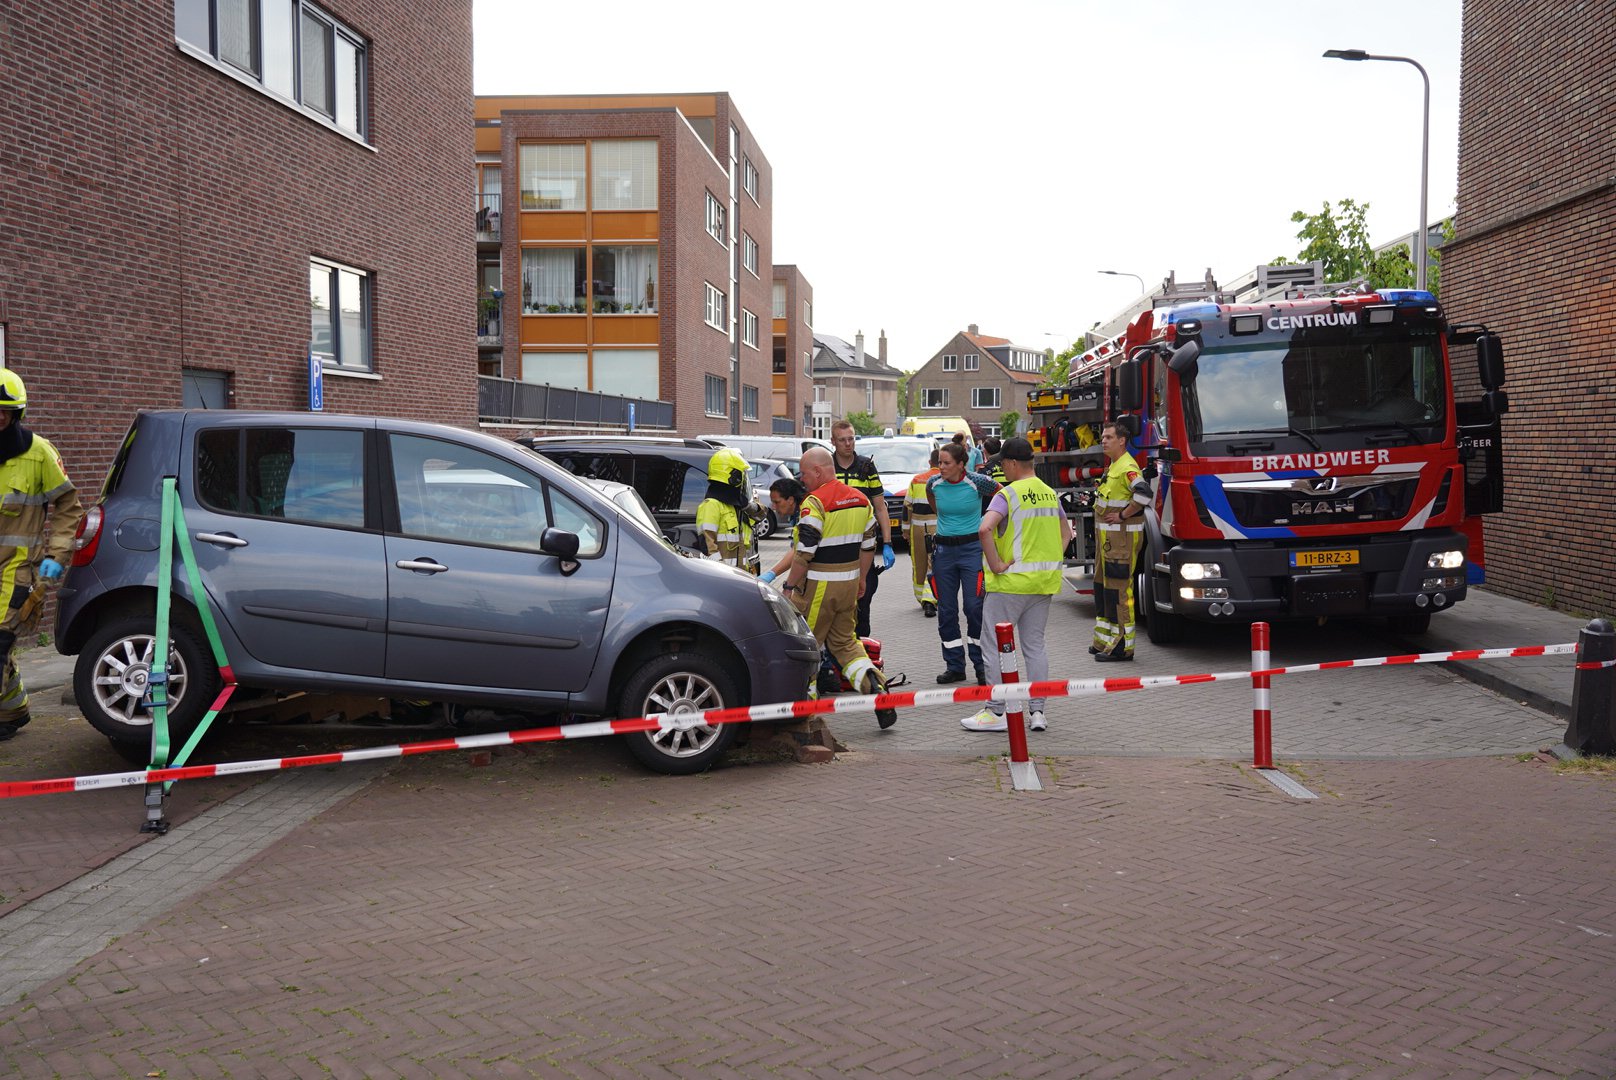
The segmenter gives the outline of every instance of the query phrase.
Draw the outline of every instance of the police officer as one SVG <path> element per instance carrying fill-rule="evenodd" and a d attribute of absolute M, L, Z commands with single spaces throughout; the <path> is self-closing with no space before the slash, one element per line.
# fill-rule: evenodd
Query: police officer
<path fill-rule="evenodd" d="M 1064 552 L 1072 536 L 1072 527 L 1054 491 L 1035 475 L 1032 446 L 1026 438 L 1016 437 L 1004 441 L 999 457 L 1008 482 L 993 498 L 978 530 L 986 566 L 982 626 L 991 629 L 999 623 L 1013 623 L 1026 681 L 1039 682 L 1049 678 L 1045 634 L 1053 598 L 1061 589 Z M 980 711 L 960 722 L 969 731 L 1003 731 L 1006 727 L 1002 703 L 990 702 Z M 1032 731 L 1046 730 L 1044 699 L 1035 698 L 1028 701 L 1028 719 Z M 983 651 L 990 682 L 998 682 L 1001 674 L 996 641 Z"/>
<path fill-rule="evenodd" d="M 43 605 L 45 582 L 59 582 L 71 555 L 74 536 L 84 512 L 76 491 L 63 470 L 58 452 L 51 443 L 22 426 L 28 399 L 24 383 L 16 373 L 0 367 L 0 494 L 0 612 L 0 651 L 3 655 L 3 675 L 0 679 L 0 742 L 11 738 L 30 721 L 28 697 L 15 659 L 17 637 L 34 632 Z"/>
<path fill-rule="evenodd" d="M 1135 459 L 1128 453 L 1126 431 L 1115 422 L 1104 426 L 1099 444 L 1110 463 L 1097 489 L 1094 509 L 1099 551 L 1095 566 L 1094 583 L 1097 617 L 1090 651 L 1098 662 L 1133 661 L 1135 642 L 1135 606 L 1133 570 L 1143 537 L 1144 511 L 1152 501 L 1149 481 L 1143 479 Z"/>
<path fill-rule="evenodd" d="M 709 460 L 707 496 L 697 508 L 697 522 L 707 557 L 757 574 L 758 560 L 754 552 L 755 539 L 752 526 L 755 515 L 751 511 L 752 500 L 748 480 L 748 464 L 738 451 L 726 447 L 718 449 Z"/>
<path fill-rule="evenodd" d="M 936 594 L 929 579 L 930 555 L 936 531 L 936 514 L 927 494 L 926 486 L 930 478 L 940 474 L 939 463 L 940 451 L 934 447 L 931 452 L 928 470 L 916 474 L 911 480 L 905 498 L 914 595 L 925 617 L 932 618 L 937 616 Z"/>
<path fill-rule="evenodd" d="M 837 479 L 866 496 L 872 507 L 881 545 L 881 565 L 870 571 L 865 590 L 858 599 L 856 632 L 862 638 L 871 634 L 870 605 L 878 587 L 880 574 L 894 564 L 895 556 L 891 543 L 892 529 L 879 472 L 871 458 L 855 454 L 856 434 L 852 424 L 845 420 L 838 420 L 832 426 L 832 443 L 835 448 L 834 465 Z"/>
<path fill-rule="evenodd" d="M 874 557 L 875 521 L 868 498 L 838 479 L 831 454 L 819 446 L 806 451 L 800 460 L 801 478 L 810 493 L 801 502 L 798 523 L 793 532 L 793 560 L 783 590 L 810 625 L 817 641 L 833 655 L 848 683 L 866 695 L 886 692 L 883 676 L 869 658 L 855 629 L 858 601 Z M 880 728 L 888 728 L 896 722 L 895 709 L 877 709 L 876 714 Z"/>

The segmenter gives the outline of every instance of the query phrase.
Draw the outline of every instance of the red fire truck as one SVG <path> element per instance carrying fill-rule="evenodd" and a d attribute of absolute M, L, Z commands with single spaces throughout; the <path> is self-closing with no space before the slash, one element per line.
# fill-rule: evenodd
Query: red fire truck
<path fill-rule="evenodd" d="M 1151 640 L 1164 645 L 1181 637 L 1187 620 L 1230 622 L 1299 617 L 1386 616 L 1401 633 L 1423 633 L 1432 614 L 1461 600 L 1483 574 L 1481 515 L 1499 510 L 1502 498 L 1500 416 L 1507 410 L 1501 340 L 1483 326 L 1451 326 L 1429 291 L 1321 286 L 1245 303 L 1196 302 L 1141 313 L 1122 334 L 1076 360 L 1064 403 L 1067 428 L 1119 416 L 1131 429 L 1130 450 L 1154 481 L 1156 494 L 1136 575 L 1136 604 Z M 1055 411 L 1029 400 L 1041 476 L 1060 490 L 1069 514 L 1086 520 L 1099 458 L 1094 450 L 1052 445 L 1062 434 L 1048 424 Z M 1473 347 L 1482 393 L 1477 401 L 1455 401 L 1453 346 Z M 1069 551 L 1069 566 L 1091 569 L 1094 547 L 1091 532 Z"/>

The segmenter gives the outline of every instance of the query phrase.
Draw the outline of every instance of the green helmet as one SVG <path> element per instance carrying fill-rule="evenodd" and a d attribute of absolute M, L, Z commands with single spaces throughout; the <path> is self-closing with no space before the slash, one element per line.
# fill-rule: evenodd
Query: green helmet
<path fill-rule="evenodd" d="M 749 467 L 745 459 L 737 450 L 724 446 L 714 453 L 709 462 L 708 475 L 711 482 L 744 490 Z"/>
<path fill-rule="evenodd" d="M 0 409 L 21 413 L 27 408 L 27 396 L 25 386 L 20 376 L 8 369 L 0 368 Z"/>

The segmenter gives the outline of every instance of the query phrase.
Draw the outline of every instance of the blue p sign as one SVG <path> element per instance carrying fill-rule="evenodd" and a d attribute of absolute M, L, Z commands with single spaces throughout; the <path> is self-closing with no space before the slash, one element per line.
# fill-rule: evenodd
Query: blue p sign
<path fill-rule="evenodd" d="M 313 354 L 312 349 L 308 355 L 309 405 L 310 411 L 323 411 L 323 365 L 321 360 Z"/>

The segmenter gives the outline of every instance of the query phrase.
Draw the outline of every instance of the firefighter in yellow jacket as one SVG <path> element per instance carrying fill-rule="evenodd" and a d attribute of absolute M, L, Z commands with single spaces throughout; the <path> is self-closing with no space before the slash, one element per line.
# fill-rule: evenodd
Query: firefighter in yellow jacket
<path fill-rule="evenodd" d="M 707 497 L 698 505 L 697 522 L 707 556 L 752 573 L 758 573 L 758 560 L 754 548 L 752 501 L 748 480 L 748 464 L 738 451 L 727 447 L 717 450 L 709 460 Z"/>
<path fill-rule="evenodd" d="M 1143 536 L 1145 510 L 1152 502 L 1149 481 L 1143 479 L 1138 465 L 1127 449 L 1127 435 L 1114 422 L 1104 426 L 1099 443 L 1110 463 L 1097 489 L 1094 509 L 1099 551 L 1095 566 L 1094 583 L 1097 617 L 1090 651 L 1098 662 L 1134 660 L 1136 610 L 1133 588 L 1133 571 Z"/>
<path fill-rule="evenodd" d="M 856 631 L 857 609 L 874 556 L 876 523 L 869 499 L 837 478 L 831 453 L 818 447 L 805 451 L 800 462 L 802 481 L 811 493 L 801 502 L 798 522 L 793 533 L 793 560 L 783 590 L 806 620 L 820 645 L 829 649 L 848 683 L 864 694 L 883 694 L 887 688 L 880 672 L 870 660 Z M 877 709 L 876 714 L 880 728 L 888 728 L 897 721 L 895 709 Z"/>
<path fill-rule="evenodd" d="M 929 577 L 931 548 L 937 527 L 936 510 L 930 503 L 926 485 L 931 477 L 940 475 L 939 461 L 940 451 L 934 447 L 931 452 L 929 469 L 914 476 L 909 485 L 905 500 L 914 595 L 925 617 L 934 618 L 937 614 L 936 596 Z"/>
<path fill-rule="evenodd" d="M 0 650 L 3 654 L 3 680 L 0 684 L 0 741 L 11 738 L 30 721 L 28 697 L 16 661 L 15 649 L 18 638 L 34 632 L 43 603 L 45 584 L 59 582 L 70 559 L 75 532 L 85 513 L 76 491 L 63 470 L 58 453 L 52 444 L 21 426 L 28 402 L 24 383 L 16 373 L 0 367 L 0 612 Z"/>

